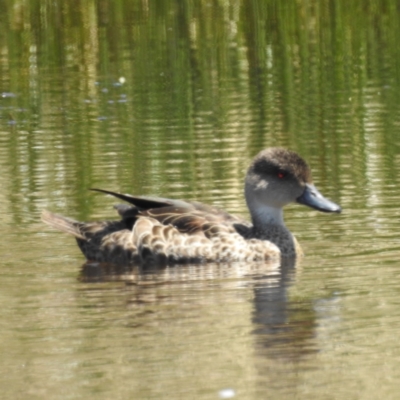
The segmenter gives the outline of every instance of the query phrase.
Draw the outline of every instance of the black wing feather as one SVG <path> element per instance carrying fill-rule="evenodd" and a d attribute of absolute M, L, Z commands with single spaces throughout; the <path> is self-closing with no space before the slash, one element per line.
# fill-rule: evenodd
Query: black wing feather
<path fill-rule="evenodd" d="M 136 206 L 141 210 L 143 210 L 155 208 L 168 207 L 173 204 L 161 199 L 159 200 L 149 198 L 141 197 L 136 197 L 128 194 L 124 194 L 96 188 L 91 188 L 90 190 L 99 192 L 111 195 L 127 202 Z"/>

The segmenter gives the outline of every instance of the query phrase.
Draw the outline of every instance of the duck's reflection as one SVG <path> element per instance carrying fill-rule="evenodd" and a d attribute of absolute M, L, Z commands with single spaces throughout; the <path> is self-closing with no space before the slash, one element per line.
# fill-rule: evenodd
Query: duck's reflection
<path fill-rule="evenodd" d="M 254 280 L 254 310 L 253 321 L 257 326 L 254 332 L 261 334 L 275 334 L 285 329 L 288 317 L 287 303 L 288 301 L 287 294 L 287 290 L 295 276 L 295 268 L 285 265 L 280 271 L 278 279 L 272 280 L 265 276 L 263 280 Z"/>
<path fill-rule="evenodd" d="M 235 279 L 236 283 L 241 284 L 240 278 L 254 279 L 256 283 L 260 279 L 266 277 L 270 280 L 279 280 L 281 275 L 281 266 L 279 261 L 274 260 L 269 262 L 263 262 L 245 263 L 246 262 L 228 263 L 188 264 L 171 266 L 148 266 L 144 268 L 139 266 L 126 266 L 101 263 L 85 263 L 81 269 L 80 280 L 87 282 L 123 281 L 129 284 L 146 285 L 161 283 L 198 282 L 209 280 L 214 280 L 223 286 L 229 282 L 223 279 Z"/>
<path fill-rule="evenodd" d="M 258 354 L 281 359 L 295 360 L 316 351 L 313 338 L 315 337 L 315 315 L 311 304 L 306 302 L 300 302 L 296 303 L 288 299 L 288 289 L 292 284 L 296 277 L 298 270 L 291 260 L 286 260 L 281 267 L 280 279 L 273 282 L 271 282 L 266 279 L 259 283 L 256 282 L 254 286 L 254 303 L 253 322 L 256 326 L 253 332 L 256 336 L 256 344 Z"/>
<path fill-rule="evenodd" d="M 288 299 L 288 288 L 293 284 L 300 269 L 295 264 L 295 260 L 284 260 L 284 262 L 256 263 L 211 264 L 201 265 L 183 265 L 171 267 L 154 268 L 125 267 L 94 263 L 84 264 L 81 271 L 81 280 L 87 282 L 122 281 L 136 288 L 129 300 L 130 305 L 149 303 L 160 303 L 173 300 L 173 296 L 178 294 L 175 289 L 161 295 L 155 288 L 161 285 L 185 285 L 185 289 L 198 287 L 199 283 L 218 285 L 220 292 L 224 290 L 228 293 L 231 289 L 250 288 L 253 292 L 253 302 L 252 313 L 245 318 L 251 321 L 250 330 L 255 337 L 256 355 L 261 356 L 294 360 L 315 351 L 312 340 L 315 335 L 315 316 L 311 305 L 306 302 L 296 303 Z M 203 297 L 198 298 L 199 303 L 212 302 L 212 298 L 203 298 L 210 293 L 203 293 Z M 180 302 L 183 297 L 178 296 Z"/>

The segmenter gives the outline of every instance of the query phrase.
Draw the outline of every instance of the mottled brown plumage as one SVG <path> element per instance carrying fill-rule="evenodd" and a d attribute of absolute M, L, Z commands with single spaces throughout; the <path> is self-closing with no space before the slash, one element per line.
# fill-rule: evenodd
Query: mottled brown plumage
<path fill-rule="evenodd" d="M 305 161 L 295 153 L 281 148 L 271 148 L 261 152 L 255 157 L 248 170 L 245 182 L 245 195 L 252 219 L 252 224 L 220 209 L 200 203 L 160 198 L 139 197 L 97 189 L 93 190 L 113 195 L 131 204 L 122 204 L 115 206 L 121 218 L 120 221 L 82 223 L 44 210 L 42 217 L 44 222 L 75 237 L 81 250 L 88 260 L 118 264 L 138 264 L 142 265 L 155 264 L 242 261 L 264 260 L 280 257 L 293 257 L 301 255 L 301 250 L 296 240 L 284 224 L 282 209 L 286 204 L 296 201 L 325 212 L 340 212 L 340 207 L 324 198 L 312 184 L 310 170 Z"/>

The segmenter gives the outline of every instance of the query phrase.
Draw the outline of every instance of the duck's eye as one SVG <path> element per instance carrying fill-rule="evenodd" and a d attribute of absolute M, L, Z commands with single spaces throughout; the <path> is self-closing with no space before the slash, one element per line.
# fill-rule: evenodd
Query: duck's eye
<path fill-rule="evenodd" d="M 285 178 L 286 174 L 284 172 L 280 171 L 277 173 L 277 177 L 280 179 L 281 179 Z"/>

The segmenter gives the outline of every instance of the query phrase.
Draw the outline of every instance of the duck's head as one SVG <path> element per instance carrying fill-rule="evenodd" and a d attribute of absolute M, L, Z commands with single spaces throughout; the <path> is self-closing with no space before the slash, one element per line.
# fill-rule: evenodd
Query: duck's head
<path fill-rule="evenodd" d="M 269 218 L 278 220 L 283 223 L 281 210 L 286 205 L 293 202 L 303 204 L 323 212 L 341 212 L 340 206 L 325 198 L 316 188 L 312 183 L 311 172 L 309 167 L 305 161 L 296 153 L 282 148 L 270 148 L 260 152 L 254 159 L 248 170 L 245 182 L 245 190 L 246 200 L 254 221 L 260 219 L 265 220 Z"/>

